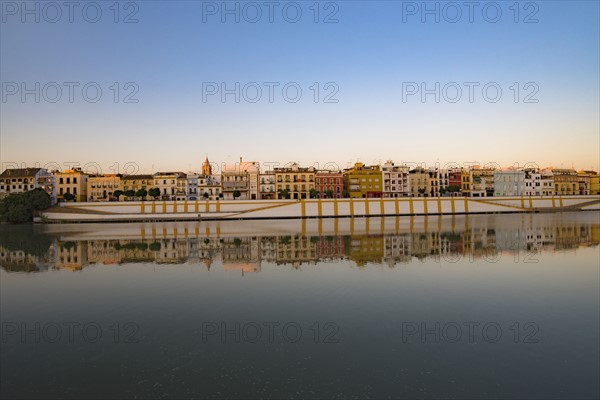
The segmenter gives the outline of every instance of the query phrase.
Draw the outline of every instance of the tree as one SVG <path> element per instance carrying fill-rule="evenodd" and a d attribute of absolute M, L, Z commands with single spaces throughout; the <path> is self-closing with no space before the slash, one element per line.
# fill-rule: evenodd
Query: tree
<path fill-rule="evenodd" d="M 452 193 L 455 193 L 460 191 L 461 190 L 460 186 L 456 185 L 449 185 L 447 188 L 448 191 Z"/>
<path fill-rule="evenodd" d="M 447 191 L 447 189 L 443 187 L 441 189 L 440 187 L 439 193 L 440 191 L 440 195 L 444 195 Z"/>
<path fill-rule="evenodd" d="M 48 208 L 51 204 L 50 196 L 43 190 L 38 188 L 24 193 L 16 194 L 12 194 L 0 201 L 0 217 L 5 220 L 12 223 L 16 223 L 31 222 L 36 211 L 42 210 Z"/>
<path fill-rule="evenodd" d="M 51 206 L 51 199 L 47 192 L 42 189 L 38 188 L 33 190 L 25 192 L 23 195 L 23 198 L 26 204 L 27 205 L 34 210 L 42 210 L 47 208 Z"/>
<path fill-rule="evenodd" d="M 326 197 L 329 198 L 333 198 L 333 194 L 334 194 L 333 190 L 326 190 L 325 193 Z"/>
<path fill-rule="evenodd" d="M 234 200 L 239 197 L 241 196 L 241 192 L 239 190 L 235 190 L 233 193 L 233 196 Z"/>
<path fill-rule="evenodd" d="M 148 193 L 149 195 L 155 199 L 159 197 L 160 195 L 160 189 L 158 188 L 151 188 Z"/>
<path fill-rule="evenodd" d="M 136 197 L 141 197 L 143 201 L 148 194 L 148 192 L 147 190 L 142 188 L 136 191 L 135 194 Z"/>
<path fill-rule="evenodd" d="M 66 193 L 63 195 L 63 199 L 67 201 L 72 201 L 76 199 L 76 196 L 71 193 Z"/>
<path fill-rule="evenodd" d="M 123 195 L 123 191 L 121 190 L 117 190 L 113 192 L 113 196 L 114 196 L 118 199 Z"/>
<path fill-rule="evenodd" d="M 280 189 L 278 190 L 279 194 L 279 198 L 282 199 L 289 199 L 290 197 L 290 190 L 288 189 Z"/>
<path fill-rule="evenodd" d="M 9 209 L 6 215 L 8 222 L 15 223 L 19 223 L 30 222 L 32 219 L 32 215 L 25 205 L 21 203 L 17 203 Z"/>
<path fill-rule="evenodd" d="M 161 244 L 158 242 L 154 242 L 149 245 L 149 250 L 155 252 L 160 251 L 161 249 Z"/>
<path fill-rule="evenodd" d="M 348 190 L 344 189 L 342 193 L 342 196 L 345 198 L 349 198 L 350 196 L 350 194 Z"/>
<path fill-rule="evenodd" d="M 126 190 L 124 193 L 125 196 L 128 197 L 132 197 L 136 195 L 136 192 L 133 190 Z"/>
<path fill-rule="evenodd" d="M 203 197 L 205 198 L 203 199 L 207 199 L 209 198 L 209 194 L 208 192 L 204 192 Z"/>
<path fill-rule="evenodd" d="M 309 197 L 312 198 L 313 198 L 317 197 L 318 193 L 315 189 L 310 189 L 309 193 Z"/>

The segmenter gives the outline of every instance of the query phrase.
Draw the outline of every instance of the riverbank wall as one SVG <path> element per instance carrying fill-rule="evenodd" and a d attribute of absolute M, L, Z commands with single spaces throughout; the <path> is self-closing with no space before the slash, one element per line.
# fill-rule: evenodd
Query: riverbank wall
<path fill-rule="evenodd" d="M 414 197 L 387 199 L 315 199 L 291 200 L 179 201 L 62 203 L 41 213 L 35 222 L 53 223 L 76 222 L 116 222 L 228 220 L 277 219 L 336 218 L 383 216 L 480 214 L 552 212 L 600 210 L 600 195 L 588 196 L 506 197 L 469 198 L 465 197 Z"/>

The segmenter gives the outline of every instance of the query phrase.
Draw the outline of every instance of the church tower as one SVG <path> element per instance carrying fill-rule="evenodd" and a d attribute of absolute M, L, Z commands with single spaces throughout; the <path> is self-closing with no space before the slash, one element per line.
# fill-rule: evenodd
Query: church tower
<path fill-rule="evenodd" d="M 211 176 L 212 174 L 212 166 L 211 166 L 207 156 L 206 156 L 205 160 L 202 165 L 202 174 L 207 176 Z"/>

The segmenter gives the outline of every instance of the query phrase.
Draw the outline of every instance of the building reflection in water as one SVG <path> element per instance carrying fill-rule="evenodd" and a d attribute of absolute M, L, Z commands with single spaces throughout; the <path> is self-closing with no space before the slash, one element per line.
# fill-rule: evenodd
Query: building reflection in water
<path fill-rule="evenodd" d="M 318 230 L 307 232 L 303 221 L 300 233 L 269 235 L 267 230 L 254 236 L 248 235 L 245 229 L 251 231 L 253 225 L 218 225 L 216 232 L 198 223 L 184 227 L 182 233 L 177 226 L 164 223 L 136 225 L 139 233 L 123 232 L 124 223 L 113 232 L 114 226 L 97 225 L 85 234 L 51 226 L 48 233 L 14 239 L 6 226 L 0 236 L 0 267 L 9 272 L 39 272 L 54 269 L 79 270 L 92 265 L 107 265 L 139 263 L 203 265 L 209 271 L 214 264 L 222 266 L 224 270 L 238 271 L 243 274 L 260 272 L 262 263 L 289 266 L 297 269 L 304 265 L 322 265 L 340 260 L 349 260 L 359 267 L 375 264 L 394 266 L 432 258 L 452 262 L 463 258 L 495 261 L 500 256 L 520 252 L 532 254 L 569 251 L 580 247 L 597 246 L 600 241 L 599 213 L 590 213 L 586 216 L 576 212 L 562 215 L 531 215 L 475 216 L 448 219 L 425 217 L 410 217 L 407 228 L 400 229 L 397 218 L 391 233 L 382 227 L 391 219 L 381 220 L 380 230 L 374 233 L 371 228 L 378 218 L 365 222 L 366 229 L 356 233 L 353 220 L 349 223 L 351 229 L 322 233 L 322 222 L 318 221 Z M 336 230 L 339 222 L 334 221 Z M 105 235 L 113 238 L 101 238 Z"/>

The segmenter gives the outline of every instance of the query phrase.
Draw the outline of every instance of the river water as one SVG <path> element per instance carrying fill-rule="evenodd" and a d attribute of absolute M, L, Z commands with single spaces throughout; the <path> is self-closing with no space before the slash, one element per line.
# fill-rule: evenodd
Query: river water
<path fill-rule="evenodd" d="M 42 226 L 0 226 L 0 313 L 2 328 L 0 383 L 2 397 L 39 398 L 223 398 L 273 397 L 300 398 L 346 397 L 443 398 L 599 398 L 600 212 L 566 213 L 350 219 L 121 224 L 66 224 Z"/>

